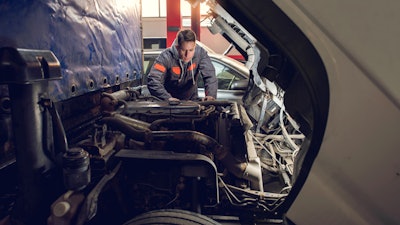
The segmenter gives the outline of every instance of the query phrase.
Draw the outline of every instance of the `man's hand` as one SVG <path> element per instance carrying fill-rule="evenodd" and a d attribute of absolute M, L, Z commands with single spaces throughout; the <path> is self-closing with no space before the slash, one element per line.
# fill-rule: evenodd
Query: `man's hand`
<path fill-rule="evenodd" d="M 167 101 L 181 101 L 179 99 L 172 97 L 167 99 L 169 100 Z"/>
<path fill-rule="evenodd" d="M 212 96 L 204 96 L 206 97 L 202 98 L 202 101 L 213 101 L 216 99 Z"/>
<path fill-rule="evenodd" d="M 180 104 L 180 100 L 176 98 L 172 97 L 168 99 L 169 106 L 170 105 L 179 105 Z"/>

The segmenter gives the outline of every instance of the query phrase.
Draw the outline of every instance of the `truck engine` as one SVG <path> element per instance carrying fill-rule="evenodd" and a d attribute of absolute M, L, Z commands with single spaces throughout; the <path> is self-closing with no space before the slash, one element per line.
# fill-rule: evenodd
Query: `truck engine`
<path fill-rule="evenodd" d="M 80 146 L 84 149 L 101 149 L 108 145 L 109 153 L 104 152 L 104 157 L 108 154 L 112 154 L 114 159 L 118 161 L 118 169 L 115 179 L 118 184 L 115 199 L 124 200 L 111 205 L 118 205 L 132 213 L 142 213 L 150 210 L 169 209 L 183 209 L 207 215 L 216 220 L 234 217 L 239 219 L 252 221 L 256 214 L 265 216 L 274 211 L 285 199 L 291 188 L 291 177 L 293 173 L 293 161 L 304 136 L 295 129 L 296 125 L 285 112 L 272 102 L 269 110 L 270 114 L 264 129 L 266 133 L 255 133 L 252 122 L 241 105 L 235 102 L 223 101 L 203 102 L 183 101 L 178 104 L 174 102 L 156 101 L 152 98 L 143 100 L 139 95 L 133 100 L 129 97 L 122 102 L 119 109 L 107 111 L 105 116 L 97 122 L 91 139 Z M 122 101 L 115 96 L 131 96 L 128 89 L 116 93 L 103 95 L 103 104 Z"/>

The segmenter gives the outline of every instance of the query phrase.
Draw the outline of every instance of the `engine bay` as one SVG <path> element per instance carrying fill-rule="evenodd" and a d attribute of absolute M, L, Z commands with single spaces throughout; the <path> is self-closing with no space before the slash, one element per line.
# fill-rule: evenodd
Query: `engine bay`
<path fill-rule="evenodd" d="M 33 185 L 38 185 L 37 194 L 42 195 L 43 204 L 51 205 L 47 224 L 104 224 L 104 222 L 116 224 L 141 224 L 128 221 L 144 213 L 160 210 L 182 210 L 196 213 L 196 217 L 204 215 L 220 223 L 234 222 L 240 224 L 254 222 L 258 223 L 275 221 L 282 222 L 277 210 L 289 194 L 294 180 L 294 164 L 301 145 L 305 138 L 290 115 L 271 98 L 267 99 L 268 104 L 263 126 L 255 126 L 254 119 L 250 117 L 241 103 L 234 101 L 185 101 L 175 102 L 161 101 L 151 96 L 141 94 L 141 86 L 95 93 L 62 102 L 53 103 L 47 99 L 42 99 L 42 109 L 37 112 L 42 115 L 48 113 L 40 127 L 50 127 L 53 132 L 43 132 L 43 140 L 50 140 L 45 154 L 49 160 L 47 170 L 39 172 L 47 175 L 38 182 L 32 181 L 25 183 L 30 191 Z M 19 196 L 14 192 L 16 187 L 11 185 L 3 188 L 2 215 L 9 215 L 14 200 Z M 17 165 L 15 169 L 21 174 L 27 174 L 26 169 Z M 83 116 L 75 111 L 79 111 L 88 117 Z M 7 171 L 2 169 L 4 177 Z M 26 160 L 35 161 L 24 156 Z"/>
<path fill-rule="evenodd" d="M 88 210 L 86 220 L 93 218 L 92 223 L 108 221 L 121 223 L 142 213 L 164 209 L 175 209 L 191 211 L 207 216 L 217 221 L 231 220 L 253 222 L 279 218 L 275 211 L 285 199 L 290 191 L 293 180 L 294 161 L 304 138 L 295 121 L 271 99 L 261 132 L 256 132 L 254 124 L 241 103 L 231 101 L 184 101 L 176 102 L 160 101 L 151 96 L 142 96 L 139 89 L 129 88 L 112 93 L 106 92 L 101 94 L 101 116 L 85 129 L 90 131 L 86 138 L 73 138 L 77 140 L 63 156 L 64 162 L 75 158 L 66 154 L 70 152 L 80 152 L 83 158 L 91 158 L 83 167 L 70 163 L 81 170 L 68 168 L 63 164 L 64 184 L 68 190 L 86 191 L 85 201 L 78 203 L 96 211 Z M 51 218 L 57 221 L 54 210 L 60 202 L 55 201 Z M 68 198 L 60 201 L 71 201 L 72 195 Z M 114 219 L 121 218 L 121 222 Z"/>

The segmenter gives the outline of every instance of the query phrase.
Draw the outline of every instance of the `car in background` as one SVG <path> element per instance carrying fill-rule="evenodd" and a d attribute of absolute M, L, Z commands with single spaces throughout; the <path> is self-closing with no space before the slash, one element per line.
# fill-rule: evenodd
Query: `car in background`
<path fill-rule="evenodd" d="M 218 80 L 218 87 L 217 98 L 221 100 L 241 100 L 245 92 L 247 86 L 249 74 L 249 69 L 242 63 L 225 55 L 216 53 L 211 49 L 203 44 L 197 41 L 197 44 L 201 45 L 208 53 L 216 71 L 216 75 Z M 145 76 L 144 79 L 146 84 L 147 80 L 147 76 L 157 56 L 161 53 L 162 49 L 155 50 L 153 49 L 144 49 L 144 59 L 143 68 Z M 204 83 L 200 76 L 198 80 L 199 94 L 200 99 L 205 96 L 204 91 Z"/>

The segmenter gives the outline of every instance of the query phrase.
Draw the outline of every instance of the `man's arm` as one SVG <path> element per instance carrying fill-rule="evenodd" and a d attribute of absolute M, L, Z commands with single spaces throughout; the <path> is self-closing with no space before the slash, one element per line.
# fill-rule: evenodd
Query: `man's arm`
<path fill-rule="evenodd" d="M 147 80 L 147 85 L 148 89 L 151 94 L 152 95 L 159 98 L 163 100 L 167 100 L 172 97 L 166 90 L 164 86 L 165 77 L 167 72 L 167 68 L 164 62 L 162 62 L 160 55 L 156 60 L 151 69 L 147 77 L 148 81 Z"/>

